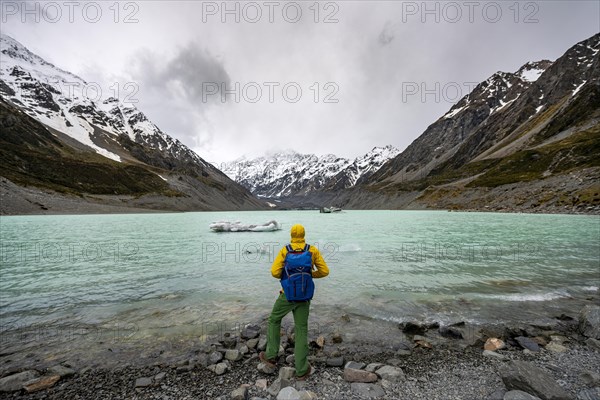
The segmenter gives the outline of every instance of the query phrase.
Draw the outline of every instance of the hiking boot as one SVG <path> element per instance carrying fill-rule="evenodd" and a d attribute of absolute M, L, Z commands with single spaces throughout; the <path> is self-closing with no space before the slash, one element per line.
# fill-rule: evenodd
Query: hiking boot
<path fill-rule="evenodd" d="M 264 351 L 259 353 L 259 358 L 263 363 L 272 368 L 275 368 L 276 366 L 277 360 L 273 359 L 268 359 L 266 358 L 266 354 Z"/>
<path fill-rule="evenodd" d="M 298 381 L 304 381 L 312 374 L 313 370 L 312 371 L 312 367 L 309 363 L 309 367 L 305 374 L 301 375 L 302 376 L 297 376 L 296 379 Z"/>

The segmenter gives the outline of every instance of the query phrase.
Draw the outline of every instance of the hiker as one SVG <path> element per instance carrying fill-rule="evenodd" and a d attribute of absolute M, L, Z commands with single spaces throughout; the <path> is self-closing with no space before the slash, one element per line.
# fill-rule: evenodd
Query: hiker
<path fill-rule="evenodd" d="M 262 362 L 271 367 L 276 366 L 280 343 L 281 321 L 291 310 L 294 320 L 295 345 L 294 349 L 296 376 L 297 380 L 304 380 L 311 374 L 312 368 L 308 362 L 308 322 L 310 302 L 314 292 L 313 278 L 321 278 L 329 275 L 329 269 L 318 249 L 305 243 L 305 228 L 301 225 L 297 224 L 291 227 L 291 242 L 280 250 L 271 267 L 272 276 L 281 280 L 282 289 L 274 305 L 268 321 L 268 328 L 266 352 L 260 352 L 259 357 Z"/>

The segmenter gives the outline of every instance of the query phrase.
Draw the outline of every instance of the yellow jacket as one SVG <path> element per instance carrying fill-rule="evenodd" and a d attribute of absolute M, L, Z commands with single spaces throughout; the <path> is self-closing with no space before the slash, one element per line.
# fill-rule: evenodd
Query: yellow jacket
<path fill-rule="evenodd" d="M 326 277 L 329 273 L 329 268 L 317 248 L 313 246 L 310 246 L 309 251 L 312 255 L 313 268 L 312 273 L 312 278 L 319 278 Z M 303 249 L 306 243 L 304 237 L 304 228 L 298 224 L 292 227 L 291 232 L 291 247 L 295 250 Z M 284 268 L 284 262 L 288 251 L 286 247 L 283 247 L 278 254 L 273 263 L 271 269 L 271 273 L 273 277 L 280 279 Z"/>

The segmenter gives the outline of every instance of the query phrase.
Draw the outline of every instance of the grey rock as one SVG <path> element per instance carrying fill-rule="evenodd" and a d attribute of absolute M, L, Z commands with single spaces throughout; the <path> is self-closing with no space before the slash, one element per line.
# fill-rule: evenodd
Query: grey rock
<path fill-rule="evenodd" d="M 439 333 L 444 337 L 454 339 L 461 339 L 463 338 L 463 334 L 461 330 L 459 328 L 451 326 L 440 326 L 439 329 Z"/>
<path fill-rule="evenodd" d="M 300 400 L 317 400 L 318 398 L 318 397 L 315 392 L 305 390 L 301 390 L 299 394 L 300 394 Z"/>
<path fill-rule="evenodd" d="M 378 369 L 383 366 L 384 366 L 384 364 L 378 363 L 371 363 L 366 366 L 365 370 L 369 372 L 376 372 L 374 371 Z"/>
<path fill-rule="evenodd" d="M 243 356 L 243 355 L 239 350 L 235 349 L 227 349 L 225 353 L 225 359 L 232 361 L 236 361 L 240 360 Z"/>
<path fill-rule="evenodd" d="M 507 357 L 503 355 L 493 351 L 488 350 L 484 350 L 482 354 L 483 354 L 483 356 L 500 360 L 506 360 L 507 358 Z"/>
<path fill-rule="evenodd" d="M 497 390 L 493 392 L 490 396 L 488 396 L 486 400 L 503 400 L 506 392 L 506 390 L 502 389 L 497 389 Z"/>
<path fill-rule="evenodd" d="M 599 340 L 592 338 L 588 338 L 585 342 L 587 346 L 596 350 L 600 351 L 600 340 Z"/>
<path fill-rule="evenodd" d="M 209 361 L 209 364 L 216 364 L 220 362 L 223 358 L 223 354 L 219 353 L 221 352 L 213 351 L 215 352 L 210 353 L 208 361 Z"/>
<path fill-rule="evenodd" d="M 289 365 L 293 365 L 295 362 L 295 356 L 293 354 L 286 356 L 286 363 L 291 364 Z"/>
<path fill-rule="evenodd" d="M 351 383 L 351 391 L 357 394 L 361 397 L 370 399 L 379 398 L 385 396 L 385 392 L 381 386 L 376 384 L 362 383 Z"/>
<path fill-rule="evenodd" d="M 265 374 L 270 375 L 274 374 L 276 370 L 276 367 L 274 366 L 270 366 L 264 363 L 260 362 L 257 366 L 258 371 Z"/>
<path fill-rule="evenodd" d="M 136 388 L 141 387 L 146 387 L 151 386 L 153 382 L 152 379 L 153 378 L 145 377 L 140 377 L 142 378 L 137 378 L 135 382 L 135 386 Z"/>
<path fill-rule="evenodd" d="M 260 337 L 257 346 L 257 350 L 262 351 L 263 351 L 266 349 L 267 341 L 266 337 Z"/>
<path fill-rule="evenodd" d="M 0 380 L 0 392 L 9 392 L 21 390 L 27 382 L 28 382 L 39 377 L 39 372 L 32 370 L 30 370 L 7 376 L 1 379 Z"/>
<path fill-rule="evenodd" d="M 579 391 L 577 396 L 577 400 L 600 400 L 600 387 L 596 387 L 594 388 L 590 388 Z"/>
<path fill-rule="evenodd" d="M 556 353 L 563 353 L 567 351 L 567 348 L 558 342 L 553 341 L 548 344 L 545 347 L 546 350 Z"/>
<path fill-rule="evenodd" d="M 334 367 L 340 367 L 344 365 L 344 358 L 342 357 L 330 357 L 332 358 L 327 358 L 326 363 L 327 366 Z"/>
<path fill-rule="evenodd" d="M 401 329 L 403 333 L 404 333 L 408 335 L 424 335 L 427 329 L 427 327 L 422 323 L 418 321 L 408 321 L 399 324 L 399 329 Z"/>
<path fill-rule="evenodd" d="M 300 393 L 293 387 L 289 386 L 281 389 L 277 395 L 276 399 L 279 400 L 301 400 L 301 398 Z"/>
<path fill-rule="evenodd" d="M 224 348 L 225 347 L 227 349 L 234 349 L 237 345 L 237 338 L 232 336 L 228 336 L 230 337 L 225 337 L 221 342 Z"/>
<path fill-rule="evenodd" d="M 241 338 L 244 339 L 254 339 L 258 337 L 260 333 L 260 327 L 256 325 L 248 325 L 242 330 L 241 334 Z"/>
<path fill-rule="evenodd" d="M 362 370 L 354 369 L 350 368 L 345 368 L 343 375 L 345 381 L 350 382 L 356 382 L 369 383 L 378 381 L 378 377 L 375 373 Z"/>
<path fill-rule="evenodd" d="M 241 386 L 231 392 L 231 400 L 247 400 L 248 398 L 248 388 L 245 386 Z"/>
<path fill-rule="evenodd" d="M 501 378 L 508 390 L 521 390 L 539 397 L 543 400 L 572 400 L 573 396 L 566 392 L 554 379 L 549 373 L 531 363 L 522 361 L 511 361 L 500 370 Z"/>
<path fill-rule="evenodd" d="M 203 367 L 207 367 L 209 364 L 209 358 L 208 354 L 202 353 L 197 356 L 197 361 L 196 359 L 197 364 Z"/>
<path fill-rule="evenodd" d="M 404 349 L 399 349 L 395 354 L 398 356 L 409 356 L 413 353 L 411 352 L 413 351 Z"/>
<path fill-rule="evenodd" d="M 384 366 L 375 371 L 378 376 L 385 380 L 396 383 L 400 382 L 405 380 L 405 376 L 403 370 L 400 368 L 392 366 Z"/>
<path fill-rule="evenodd" d="M 252 349 L 256 348 L 259 342 L 259 339 L 257 338 L 253 338 L 255 339 L 251 339 L 246 342 L 246 346 L 250 349 Z"/>
<path fill-rule="evenodd" d="M 59 375 L 62 378 L 64 378 L 72 376 L 76 373 L 75 372 L 74 370 L 61 365 L 58 365 L 48 368 L 48 372 Z"/>
<path fill-rule="evenodd" d="M 227 371 L 228 367 L 228 366 L 226 363 L 222 362 L 223 363 L 219 363 L 212 365 L 211 365 L 206 368 L 213 372 L 217 375 L 222 375 Z"/>
<path fill-rule="evenodd" d="M 587 386 L 591 387 L 600 386 L 600 374 L 592 371 L 584 371 L 581 375 L 581 379 L 584 381 Z"/>
<path fill-rule="evenodd" d="M 291 382 L 289 380 L 285 379 L 277 378 L 271 385 L 267 390 L 267 392 L 273 396 L 277 396 L 278 393 L 283 389 L 287 387 L 291 386 Z"/>
<path fill-rule="evenodd" d="M 345 365 L 344 367 L 347 368 L 359 369 L 363 369 L 365 367 L 365 363 L 360 362 L 348 361 Z"/>
<path fill-rule="evenodd" d="M 541 400 L 540 398 L 519 390 L 513 390 L 508 392 L 504 395 L 503 400 Z"/>
<path fill-rule="evenodd" d="M 248 346 L 245 345 L 241 345 L 243 346 L 240 346 L 239 351 L 242 355 L 248 354 L 249 350 Z"/>
<path fill-rule="evenodd" d="M 157 374 L 156 374 L 153 379 L 154 379 L 154 382 L 159 382 L 163 380 L 166 376 L 166 374 L 165 372 L 161 372 Z"/>
<path fill-rule="evenodd" d="M 600 341 L 600 306 L 594 305 L 586 305 L 581 311 L 579 317 L 579 331 L 582 335 L 586 337 L 595 339 Z"/>
<path fill-rule="evenodd" d="M 522 348 L 529 350 L 533 352 L 539 352 L 540 348 L 538 344 L 530 338 L 522 336 L 518 336 L 520 337 L 515 337 L 515 339 Z"/>
<path fill-rule="evenodd" d="M 287 367 L 281 367 L 279 371 L 279 378 L 284 379 L 290 380 L 291 379 L 295 376 L 295 368 Z"/>

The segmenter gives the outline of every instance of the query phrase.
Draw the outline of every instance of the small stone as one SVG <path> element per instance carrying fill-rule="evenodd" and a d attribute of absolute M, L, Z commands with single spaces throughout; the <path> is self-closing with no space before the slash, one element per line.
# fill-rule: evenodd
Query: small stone
<path fill-rule="evenodd" d="M 295 368 L 287 367 L 281 367 L 279 371 L 279 378 L 284 379 L 290 380 L 291 379 L 295 376 Z"/>
<path fill-rule="evenodd" d="M 585 342 L 587 346 L 594 349 L 598 351 L 600 351 L 600 340 L 599 340 L 592 338 L 588 338 Z"/>
<path fill-rule="evenodd" d="M 503 400 L 541 400 L 540 398 L 519 390 L 513 390 L 505 393 Z"/>
<path fill-rule="evenodd" d="M 399 359 L 395 358 L 389 358 L 391 359 L 387 359 L 386 362 L 388 365 L 397 366 L 401 365 L 402 363 L 403 362 Z"/>
<path fill-rule="evenodd" d="M 76 373 L 75 372 L 74 370 L 61 365 L 58 365 L 48 368 L 49 373 L 58 375 L 62 378 L 64 378 L 72 376 Z"/>
<path fill-rule="evenodd" d="M 378 363 L 371 363 L 366 366 L 365 370 L 369 372 L 376 372 L 374 371 L 384 366 L 384 364 Z"/>
<path fill-rule="evenodd" d="M 273 396 L 277 396 L 280 391 L 285 388 L 291 386 L 291 382 L 290 381 L 285 379 L 277 378 L 271 385 L 267 390 L 267 392 Z"/>
<path fill-rule="evenodd" d="M 248 390 L 246 386 L 240 386 L 240 387 L 231 392 L 231 400 L 247 400 L 248 396 Z"/>
<path fill-rule="evenodd" d="M 529 350 L 533 352 L 539 352 L 540 348 L 538 344 L 530 338 L 522 336 L 518 336 L 520 337 L 515 337 L 515 339 L 522 348 Z"/>
<path fill-rule="evenodd" d="M 506 344 L 501 339 L 497 338 L 490 338 L 488 339 L 487 339 L 484 345 L 484 350 L 495 351 L 506 348 Z"/>
<path fill-rule="evenodd" d="M 262 351 L 263 351 L 266 349 L 267 341 L 266 337 L 260 337 L 257 346 L 257 350 Z"/>
<path fill-rule="evenodd" d="M 253 338 L 255 339 L 251 339 L 246 342 L 246 346 L 250 349 L 254 349 L 258 345 L 259 339 L 257 338 Z"/>
<path fill-rule="evenodd" d="M 497 389 L 497 390 L 487 397 L 486 400 L 503 400 L 506 392 L 504 389 Z"/>
<path fill-rule="evenodd" d="M 44 376 L 28 383 L 23 388 L 29 393 L 31 393 L 50 388 L 60 380 L 60 375 L 54 374 L 55 375 Z"/>
<path fill-rule="evenodd" d="M 318 398 L 318 397 L 315 392 L 304 390 L 303 390 L 299 392 L 300 396 L 300 400 L 317 400 Z"/>
<path fill-rule="evenodd" d="M 421 341 L 425 341 L 429 340 L 425 337 L 420 335 L 415 335 L 413 336 L 413 340 L 414 342 Z"/>
<path fill-rule="evenodd" d="M 241 338 L 244 339 L 252 339 L 257 338 L 260 334 L 260 327 L 256 325 L 248 325 L 242 330 L 241 334 Z"/>
<path fill-rule="evenodd" d="M 399 328 L 403 331 L 402 332 L 408 335 L 424 335 L 427 329 L 427 327 L 423 324 L 417 321 L 408 321 L 399 324 Z"/>
<path fill-rule="evenodd" d="M 439 333 L 444 337 L 452 339 L 462 339 L 463 335 L 462 331 L 458 328 L 451 326 L 440 326 L 439 329 Z"/>
<path fill-rule="evenodd" d="M 265 374 L 270 375 L 274 374 L 276 370 L 276 368 L 277 367 L 268 365 L 262 362 L 260 362 L 257 366 L 258 371 Z"/>
<path fill-rule="evenodd" d="M 283 388 L 282 388 L 277 395 L 276 399 L 279 400 L 301 400 L 300 394 L 294 387 L 288 386 Z"/>
<path fill-rule="evenodd" d="M 600 386 L 600 374 L 592 371 L 586 371 L 581 374 L 581 378 L 585 383 L 588 387 Z"/>
<path fill-rule="evenodd" d="M 325 340 L 324 336 L 319 336 L 316 340 L 316 345 L 317 343 L 318 347 L 323 348 L 325 344 Z"/>
<path fill-rule="evenodd" d="M 209 354 L 209 364 L 216 364 L 220 362 L 223 359 L 223 355 L 219 352 L 215 351 Z"/>
<path fill-rule="evenodd" d="M 228 367 L 226 363 L 223 362 L 208 366 L 207 369 L 211 370 L 213 372 L 217 375 L 222 375 L 227 371 Z"/>
<path fill-rule="evenodd" d="M 567 351 L 567 348 L 561 344 L 553 341 L 546 345 L 545 349 L 555 353 L 563 353 Z"/>
<path fill-rule="evenodd" d="M 483 356 L 500 360 L 504 360 L 508 359 L 503 355 L 489 350 L 484 350 L 483 352 Z"/>
<path fill-rule="evenodd" d="M 237 345 L 237 339 L 238 338 L 229 336 L 230 337 L 225 337 L 221 342 L 224 348 L 225 347 L 227 349 L 234 349 Z"/>
<path fill-rule="evenodd" d="M 391 382 L 397 383 L 405 380 L 405 375 L 401 368 L 396 367 L 392 366 L 384 366 L 374 372 L 381 378 L 387 380 Z"/>
<path fill-rule="evenodd" d="M 135 386 L 136 388 L 141 387 L 147 387 L 152 385 L 152 378 L 146 377 L 140 377 L 142 378 L 137 378 L 135 382 Z"/>
<path fill-rule="evenodd" d="M 326 363 L 327 366 L 334 367 L 340 367 L 344 365 L 344 358 L 342 357 L 333 357 L 331 358 L 327 358 Z"/>
<path fill-rule="evenodd" d="M 24 384 L 30 381 L 39 377 L 39 372 L 32 370 L 26 371 L 4 377 L 0 379 L 0 392 L 7 392 L 18 391 L 23 388 Z"/>
<path fill-rule="evenodd" d="M 366 371 L 349 368 L 345 368 L 343 375 L 345 381 L 350 382 L 359 382 L 366 383 L 375 382 L 378 380 L 378 376 L 374 373 Z"/>
<path fill-rule="evenodd" d="M 545 338 L 544 338 L 540 336 L 535 336 L 537 337 L 533 337 L 533 341 L 537 343 L 540 346 L 546 346 L 548 343 Z"/>
<path fill-rule="evenodd" d="M 418 341 L 415 342 L 415 343 L 418 347 L 430 349 L 434 347 L 428 341 L 420 340 Z"/>
<path fill-rule="evenodd" d="M 163 380 L 166 376 L 166 374 L 165 372 L 161 372 L 157 374 L 153 377 L 154 381 L 158 383 L 159 382 Z"/>
<path fill-rule="evenodd" d="M 581 311 L 579 317 L 579 331 L 582 335 L 586 337 L 595 339 L 600 340 L 600 306 L 594 305 L 586 305 Z"/>
<path fill-rule="evenodd" d="M 340 333 L 334 333 L 332 337 L 332 342 L 336 344 L 342 343 L 343 339 Z"/>
<path fill-rule="evenodd" d="M 349 361 L 345 364 L 344 368 L 361 369 L 362 369 L 365 367 L 365 363 L 359 362 Z"/>
<path fill-rule="evenodd" d="M 292 365 L 295 363 L 295 356 L 293 354 L 286 356 L 286 363 Z"/>
<path fill-rule="evenodd" d="M 249 352 L 249 348 L 245 345 L 241 345 L 243 346 L 240 346 L 239 351 L 242 355 L 244 355 L 248 353 Z"/>
<path fill-rule="evenodd" d="M 266 379 L 258 379 L 255 383 L 255 387 L 259 389 L 260 390 L 266 390 L 268 386 L 268 383 Z"/>
<path fill-rule="evenodd" d="M 351 383 L 351 390 L 362 398 L 366 398 L 370 399 L 379 398 L 385 396 L 385 392 L 381 386 L 375 384 L 363 383 Z"/>
<path fill-rule="evenodd" d="M 412 354 L 412 351 L 405 349 L 398 349 L 395 354 L 398 356 L 404 357 L 409 356 Z"/>
<path fill-rule="evenodd" d="M 237 361 L 244 357 L 243 356 L 243 355 L 239 350 L 235 349 L 227 349 L 225 353 L 225 359 L 232 361 Z"/>

